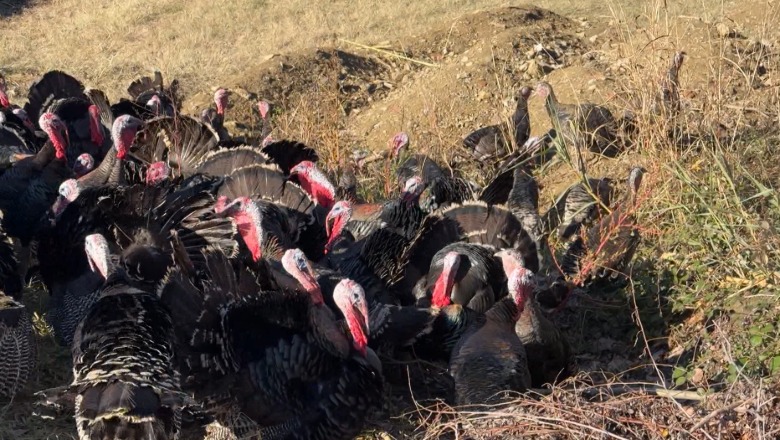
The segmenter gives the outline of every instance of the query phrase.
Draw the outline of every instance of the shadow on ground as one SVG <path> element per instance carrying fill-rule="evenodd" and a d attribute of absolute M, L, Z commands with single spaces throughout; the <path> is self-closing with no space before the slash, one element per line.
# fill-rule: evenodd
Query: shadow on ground
<path fill-rule="evenodd" d="M 5 18 L 12 16 L 19 13 L 27 7 L 31 5 L 32 2 L 29 0 L 0 0 L 0 17 Z"/>

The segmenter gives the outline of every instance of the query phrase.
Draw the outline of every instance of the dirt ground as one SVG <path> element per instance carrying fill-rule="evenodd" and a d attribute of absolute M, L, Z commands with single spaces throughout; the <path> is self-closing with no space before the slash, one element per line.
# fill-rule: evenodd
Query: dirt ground
<path fill-rule="evenodd" d="M 292 54 L 270 56 L 220 84 L 233 92 L 226 125 L 237 135 L 251 136 L 258 120 L 254 107 L 256 99 L 266 99 L 281 110 L 277 122 L 278 137 L 293 136 L 322 150 L 335 163 L 342 162 L 355 149 L 382 150 L 397 131 L 409 132 L 414 150 L 425 151 L 453 166 L 469 169 L 463 161 L 462 138 L 476 127 L 498 123 L 511 115 L 517 90 L 543 79 L 553 84 L 560 102 L 588 101 L 607 105 L 617 114 L 637 107 L 626 99 L 625 87 L 636 82 L 631 75 L 660 79 L 675 51 L 684 50 L 688 55 L 681 74 L 682 100 L 696 128 L 718 125 L 731 134 L 777 125 L 780 112 L 777 96 L 780 79 L 777 30 L 769 26 L 779 9 L 772 2 L 724 2 L 720 12 L 709 10 L 699 15 L 633 15 L 609 14 L 609 4 L 589 12 L 570 6 L 568 16 L 533 6 L 502 7 L 468 14 L 410 38 L 362 47 L 350 43 Z M 591 374 L 586 383 L 619 380 L 671 385 L 674 367 L 691 355 L 671 338 L 672 327 L 692 317 L 672 316 L 656 296 L 630 296 L 625 288 L 594 288 L 551 317 L 573 344 L 580 370 Z M 67 378 L 67 353 L 55 347 L 50 336 L 41 337 L 42 371 L 30 388 L 58 385 Z M 616 158 L 589 162 L 589 174 L 610 176 L 622 182 L 632 165 L 642 165 L 650 169 L 649 186 L 659 165 L 645 156 L 640 149 Z M 545 210 L 560 192 L 578 179 L 571 167 L 559 166 L 540 175 L 542 190 L 539 210 Z M 0 421 L 11 425 L 15 439 L 67 438 L 74 433 L 65 424 L 54 430 L 28 426 L 24 417 L 4 415 Z M 194 113 L 211 104 L 212 90 L 185 83 L 185 111 Z M 403 438 L 431 434 L 430 428 L 408 428 L 399 429 L 382 422 L 376 438 Z M 542 134 L 551 127 L 541 101 L 531 99 L 532 135 Z M 660 410 L 691 424 L 716 408 L 677 411 L 669 399 Z M 642 438 L 682 438 L 682 434 L 658 429 Z M 652 263 L 645 261 L 633 269 L 652 278 Z M 41 314 L 45 295 L 37 294 L 29 303 Z M 29 398 L 22 396 L 13 406 L 29 408 Z M 360 180 L 369 185 L 378 176 L 365 173 Z M 491 176 L 469 174 L 480 184 Z M 726 104 L 712 107 L 713 95 Z M 30 79 L 17 76 L 15 83 L 28 84 Z M 715 380 L 717 374 L 706 371 L 707 379 Z M 603 433 L 594 432 L 592 437 L 607 438 Z M 625 438 L 639 438 L 624 430 Z M 733 438 L 744 438 L 735 428 Z"/>

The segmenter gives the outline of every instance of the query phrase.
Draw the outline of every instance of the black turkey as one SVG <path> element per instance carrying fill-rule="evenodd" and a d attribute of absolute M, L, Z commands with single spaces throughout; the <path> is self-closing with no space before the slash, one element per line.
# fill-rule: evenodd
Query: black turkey
<path fill-rule="evenodd" d="M 38 251 L 41 277 L 51 296 L 49 319 L 60 342 L 69 346 L 75 324 L 84 315 L 95 298 L 94 294 L 103 279 L 92 271 L 83 249 L 85 236 L 97 233 L 102 234 L 117 245 L 117 254 L 121 254 L 126 262 L 126 276 L 144 287 L 153 286 L 165 273 L 166 269 L 177 257 L 179 264 L 197 264 L 202 261 L 201 249 L 210 246 L 217 246 L 229 253 L 235 252 L 234 228 L 229 220 L 217 218 L 213 213 L 214 193 L 222 180 L 214 178 L 184 187 L 171 183 L 155 186 L 136 185 L 127 187 L 111 185 L 86 189 L 63 210 L 55 223 L 40 232 Z"/>
<path fill-rule="evenodd" d="M 542 218 L 543 228 L 547 234 L 557 228 L 557 236 L 564 240 L 568 240 L 579 232 L 582 226 L 588 226 L 609 206 L 613 191 L 611 179 L 605 177 L 600 179 L 587 178 L 584 182 L 580 182 L 571 186 L 562 193 Z"/>
<path fill-rule="evenodd" d="M 36 347 L 35 336 L 32 325 L 31 316 L 27 311 L 25 306 L 0 291 L 0 398 L 12 399 L 23 388 L 36 366 Z"/>
<path fill-rule="evenodd" d="M 524 346 L 515 332 L 515 326 L 533 292 L 532 273 L 523 267 L 519 267 L 508 275 L 508 285 L 509 295 L 497 303 L 468 328 L 453 351 L 450 363 L 450 371 L 455 381 L 456 401 L 458 405 L 483 404 L 493 402 L 500 398 L 501 393 L 508 391 L 523 392 L 531 386 L 531 375 L 529 371 Z"/>
<path fill-rule="evenodd" d="M 342 333 L 331 311 L 322 301 L 321 294 L 312 289 L 309 293 L 282 290 L 262 292 L 255 282 L 255 276 L 245 269 L 236 270 L 233 263 L 219 253 L 208 253 L 208 269 L 201 279 L 195 280 L 179 270 L 172 271 L 161 288 L 161 297 L 175 312 L 177 330 L 189 343 L 183 350 L 185 384 L 222 424 L 229 423 L 229 413 L 239 410 L 254 420 L 263 438 L 296 439 L 353 438 L 366 422 L 366 418 L 381 405 L 382 376 L 366 345 L 368 336 L 367 320 L 368 314 L 362 289 L 354 282 L 344 279 L 334 290 L 334 302 L 344 314 L 351 338 Z"/>
<path fill-rule="evenodd" d="M 183 99 L 179 91 L 178 81 L 174 79 L 166 88 L 161 72 L 155 70 L 153 77 L 143 76 L 133 81 L 128 87 L 127 91 L 131 98 L 130 100 L 123 98 L 111 106 L 112 113 L 117 117 L 124 114 L 128 114 L 143 120 L 147 120 L 162 116 L 173 117 L 179 113 Z"/>
<path fill-rule="evenodd" d="M 582 236 L 578 236 L 569 246 L 563 259 L 562 266 L 564 273 L 571 275 L 576 274 L 582 283 L 602 279 L 617 279 L 625 277 L 625 271 L 631 261 L 640 241 L 640 233 L 637 227 L 635 214 L 639 189 L 645 169 L 641 167 L 635 167 L 630 170 L 628 181 L 628 191 L 625 196 L 613 210 L 611 214 L 602 218 L 599 222 L 588 229 Z"/>
<path fill-rule="evenodd" d="M 55 114 L 66 124 L 68 132 L 68 149 L 66 153 L 69 165 L 73 165 L 78 157 L 84 153 L 91 155 L 95 160 L 100 161 L 111 148 L 111 139 L 109 135 L 109 127 L 104 126 L 101 122 L 99 109 L 95 107 L 87 95 L 84 86 L 75 78 L 63 72 L 54 70 L 46 73 L 29 88 L 28 101 L 24 109 L 32 120 L 47 112 Z"/>
<path fill-rule="evenodd" d="M 99 297 L 77 328 L 72 349 L 74 378 L 71 385 L 61 390 L 43 392 L 47 405 L 65 405 L 72 398 L 75 402 L 74 412 L 79 439 L 118 438 L 131 440 L 158 439 L 174 440 L 179 438 L 181 426 L 181 412 L 187 397 L 181 391 L 179 374 L 174 363 L 175 338 L 170 314 L 154 293 L 130 287 L 120 272 L 113 273 L 100 291 Z"/>
<path fill-rule="evenodd" d="M 505 282 L 503 273 L 500 265 L 493 256 L 496 251 L 494 247 L 477 244 L 457 242 L 447 245 L 434 255 L 426 281 L 417 285 L 414 294 L 418 300 L 417 305 L 424 307 L 434 304 L 444 304 L 450 302 L 467 307 L 481 313 L 486 312 L 501 296 L 505 290 Z"/>
<path fill-rule="evenodd" d="M 463 140 L 463 145 L 470 151 L 473 158 L 480 162 L 490 159 L 502 158 L 512 150 L 523 146 L 530 136 L 530 121 L 527 101 L 532 92 L 531 88 L 523 87 L 518 94 L 516 107 L 509 124 L 487 126 L 474 131 Z"/>
<path fill-rule="evenodd" d="M 539 388 L 548 383 L 552 384 L 567 378 L 576 371 L 574 356 L 568 341 L 556 326 L 543 314 L 534 296 L 527 299 L 525 306 L 515 326 L 515 331 L 523 344 L 527 355 L 528 366 L 531 376 L 531 386 Z M 501 260 L 505 273 L 511 273 L 522 264 L 521 256 L 514 250 L 505 250 L 496 254 Z"/>
<path fill-rule="evenodd" d="M 52 113 L 44 113 L 41 117 L 39 123 L 50 139 L 36 155 L 19 161 L 0 177 L 0 210 L 4 214 L 3 223 L 8 235 L 18 238 L 23 246 L 27 246 L 36 233 L 41 219 L 57 197 L 57 192 L 61 183 L 72 175 L 66 161 L 66 152 L 68 145 L 67 127 L 61 119 Z"/>
<path fill-rule="evenodd" d="M 607 108 L 590 103 L 576 104 L 563 104 L 558 101 L 550 84 L 546 82 L 540 82 L 536 88 L 535 94 L 545 99 L 545 108 L 557 133 L 561 135 L 569 147 L 576 148 L 583 147 L 591 151 L 608 156 L 614 156 L 620 152 L 621 148 L 617 142 L 617 123 L 613 115 Z"/>

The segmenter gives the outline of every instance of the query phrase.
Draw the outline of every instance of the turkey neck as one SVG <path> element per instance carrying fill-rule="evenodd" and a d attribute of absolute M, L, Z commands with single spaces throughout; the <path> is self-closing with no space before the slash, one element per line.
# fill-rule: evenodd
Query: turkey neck
<path fill-rule="evenodd" d="M 108 183 L 120 183 L 121 169 L 122 161 L 118 159 L 116 150 L 113 147 L 106 155 L 100 165 L 86 175 L 81 178 L 79 183 L 86 187 L 97 186 Z"/>
<path fill-rule="evenodd" d="M 551 118 L 556 119 L 559 113 L 560 109 L 560 105 L 552 89 L 550 89 L 545 101 L 545 107 L 548 114 Z"/>
<path fill-rule="evenodd" d="M 523 141 L 528 135 L 525 129 L 528 119 L 528 106 L 527 101 L 522 95 L 518 100 L 515 111 L 512 117 L 512 121 L 515 132 L 516 141 L 520 143 L 521 138 Z"/>
<path fill-rule="evenodd" d="M 541 321 L 538 310 L 536 306 L 531 298 L 529 298 L 526 303 L 526 305 L 518 320 L 518 325 L 525 329 L 531 329 L 535 330 L 540 328 L 541 324 Z"/>
<path fill-rule="evenodd" d="M 498 302 L 485 313 L 487 319 L 497 322 L 510 324 L 513 326 L 518 317 L 518 308 L 513 298 L 507 297 Z"/>
<path fill-rule="evenodd" d="M 49 141 L 45 143 L 45 144 L 37 154 L 33 157 L 32 162 L 37 166 L 42 167 L 56 159 L 56 151 L 52 143 Z"/>
<path fill-rule="evenodd" d="M 350 351 L 350 342 L 341 327 L 336 321 L 334 313 L 323 303 L 315 304 L 310 305 L 309 315 L 311 323 L 315 331 L 315 337 L 331 353 L 343 358 L 347 357 Z"/>

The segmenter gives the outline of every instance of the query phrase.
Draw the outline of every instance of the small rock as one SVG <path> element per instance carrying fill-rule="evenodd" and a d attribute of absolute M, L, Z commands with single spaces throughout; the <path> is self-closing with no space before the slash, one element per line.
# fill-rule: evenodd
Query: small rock
<path fill-rule="evenodd" d="M 465 66 L 467 67 L 471 67 L 473 64 L 474 63 L 470 61 L 466 63 Z"/>
<path fill-rule="evenodd" d="M 249 92 L 243 88 L 239 87 L 234 87 L 230 89 L 232 92 L 246 100 L 252 100 L 256 98 L 255 94 Z"/>
<path fill-rule="evenodd" d="M 593 35 L 590 37 L 588 39 L 590 43 L 595 43 L 598 37 L 598 34 L 594 35 Z"/>
<path fill-rule="evenodd" d="M 460 61 L 462 64 L 466 64 L 468 62 L 468 58 L 467 56 L 463 56 Z"/>
<path fill-rule="evenodd" d="M 724 38 L 730 36 L 731 32 L 732 32 L 728 25 L 725 25 L 727 24 L 720 22 L 722 23 L 718 23 L 715 27 L 717 32 L 719 36 L 724 37 Z"/>
<path fill-rule="evenodd" d="M 598 87 L 594 84 L 592 84 L 588 86 L 587 89 L 589 92 L 595 92 L 597 88 Z"/>
<path fill-rule="evenodd" d="M 702 369 L 700 368 L 695 368 L 692 375 L 690 379 L 692 383 L 698 385 L 703 383 L 704 377 L 704 373 Z"/>
<path fill-rule="evenodd" d="M 527 66 L 526 73 L 532 78 L 537 78 L 543 75 L 543 70 L 541 66 L 534 60 L 529 60 Z"/>
<path fill-rule="evenodd" d="M 477 95 L 477 100 L 481 101 L 485 100 L 487 96 L 487 92 L 484 90 L 480 90 L 480 91 Z"/>

